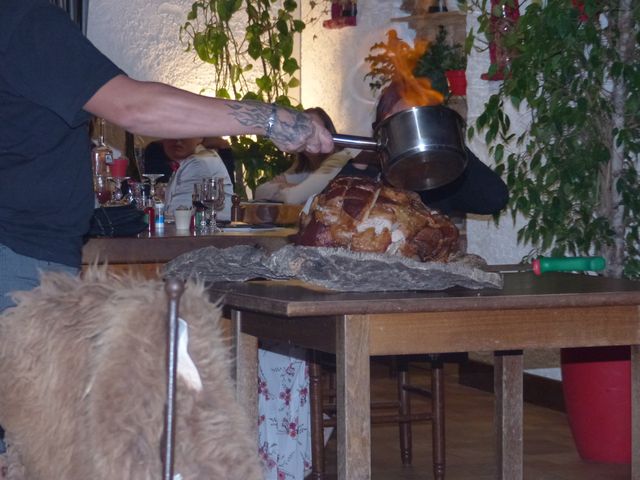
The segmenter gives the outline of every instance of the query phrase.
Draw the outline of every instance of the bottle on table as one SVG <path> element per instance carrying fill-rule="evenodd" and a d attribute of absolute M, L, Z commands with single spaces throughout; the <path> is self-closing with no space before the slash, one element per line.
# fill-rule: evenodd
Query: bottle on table
<path fill-rule="evenodd" d="M 152 198 L 148 196 L 147 203 L 143 211 L 144 215 L 144 219 L 148 226 L 148 230 L 151 231 L 155 228 L 155 213 L 154 202 Z"/>
<path fill-rule="evenodd" d="M 105 142 L 105 121 L 101 117 L 98 122 L 99 124 L 99 129 L 98 144 L 93 147 L 91 151 L 93 174 L 95 176 L 110 176 L 111 165 L 113 164 L 113 151 Z"/>
<path fill-rule="evenodd" d="M 242 221 L 242 213 L 240 204 L 241 200 L 240 196 L 236 194 L 232 194 L 231 199 L 232 203 L 231 210 L 231 214 L 230 212 L 232 222 L 238 222 Z"/>
<path fill-rule="evenodd" d="M 156 230 L 160 230 L 164 228 L 165 222 L 165 205 L 161 200 L 156 200 L 155 205 L 155 226 Z"/>

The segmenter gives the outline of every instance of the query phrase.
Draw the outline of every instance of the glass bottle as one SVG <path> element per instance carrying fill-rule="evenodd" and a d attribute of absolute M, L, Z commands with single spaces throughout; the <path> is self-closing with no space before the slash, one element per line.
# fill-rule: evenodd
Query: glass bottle
<path fill-rule="evenodd" d="M 231 199 L 232 203 L 231 210 L 231 222 L 240 222 L 242 218 L 241 204 L 241 199 L 239 195 L 235 194 L 232 194 Z"/>
<path fill-rule="evenodd" d="M 206 222 L 205 217 L 206 207 L 202 201 L 202 184 L 195 183 L 192 195 L 192 203 L 194 215 L 193 224 L 195 229 L 201 229 L 206 228 Z"/>
<path fill-rule="evenodd" d="M 99 131 L 98 144 L 91 149 L 92 165 L 94 176 L 106 176 L 110 175 L 111 166 L 113 162 L 113 151 L 105 142 L 105 122 L 103 118 L 98 119 L 99 127 Z"/>
<path fill-rule="evenodd" d="M 153 198 L 147 198 L 147 203 L 143 211 L 145 220 L 148 225 L 148 230 L 150 231 L 154 230 L 155 226 L 155 213 L 154 202 Z"/>

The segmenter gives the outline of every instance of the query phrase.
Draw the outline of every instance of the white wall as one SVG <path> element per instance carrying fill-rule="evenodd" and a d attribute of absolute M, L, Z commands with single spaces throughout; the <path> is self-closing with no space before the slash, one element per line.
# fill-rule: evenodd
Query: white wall
<path fill-rule="evenodd" d="M 403 40 L 413 40 L 413 34 L 404 23 L 391 20 L 408 14 L 400 9 L 401 0 L 359 0 L 358 5 L 358 26 L 334 30 L 323 29 L 320 21 L 306 30 L 301 41 L 301 99 L 304 106 L 320 105 L 331 115 L 341 133 L 369 135 L 375 101 L 364 78 L 368 67 L 364 60 L 372 44 L 384 39 L 388 29 L 395 28 Z M 184 45 L 179 42 L 179 26 L 184 22 L 192 0 L 90 0 L 88 35 L 97 47 L 135 79 L 162 81 L 197 93 L 208 84 L 213 75 L 211 67 L 195 60 L 192 52 L 184 52 Z M 495 227 L 492 219 L 472 218 L 467 222 L 469 251 L 480 254 L 491 263 L 510 263 L 518 261 L 530 249 L 516 244 L 515 231 L 510 216 L 504 215 L 499 227 Z M 467 75 L 469 85 L 467 97 L 469 122 L 473 122 L 482 109 L 485 100 L 496 87 L 495 83 L 481 80 L 480 76 L 488 67 L 487 56 L 474 53 L 470 59 Z M 485 147 L 481 141 L 476 139 L 469 145 L 480 158 L 489 163 Z M 308 17 L 308 0 L 301 0 L 303 19 Z M 470 15 L 468 25 L 475 18 Z"/>
<path fill-rule="evenodd" d="M 191 0 L 164 1 L 160 0 L 89 0 L 88 37 L 96 46 L 130 76 L 135 79 L 159 81 L 198 93 L 209 81 L 213 74 L 213 68 L 194 58 L 193 52 L 185 52 L 185 45 L 179 41 L 179 28 L 186 20 L 186 16 L 192 4 Z"/>

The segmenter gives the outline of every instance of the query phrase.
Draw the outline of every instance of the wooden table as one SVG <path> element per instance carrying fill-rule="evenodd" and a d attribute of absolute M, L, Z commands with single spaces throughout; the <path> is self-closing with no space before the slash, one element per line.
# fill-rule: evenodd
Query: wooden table
<path fill-rule="evenodd" d="M 221 233 L 202 233 L 176 230 L 174 224 L 168 224 L 160 231 L 144 232 L 133 237 L 101 238 L 92 238 L 85 244 L 82 254 L 82 264 L 87 265 L 97 262 L 107 262 L 111 265 L 117 264 L 130 265 L 142 265 L 146 264 L 154 267 L 163 264 L 184 253 L 209 246 L 224 248 L 240 244 L 257 245 L 269 251 L 276 250 L 289 242 L 289 237 L 297 231 L 292 228 L 238 230 L 229 229 Z"/>
<path fill-rule="evenodd" d="M 632 345 L 632 479 L 640 479 L 640 424 L 638 417 L 640 398 L 640 283 L 571 274 L 545 274 L 538 278 L 531 273 L 504 274 L 504 288 L 480 290 L 452 289 L 444 292 L 346 293 L 329 293 L 279 282 L 257 282 L 217 285 L 210 290 L 213 298 L 225 294 L 224 304 L 230 308 L 235 331 L 235 370 L 239 398 L 253 414 L 257 408 L 256 389 L 257 338 L 274 339 L 336 354 L 338 382 L 338 478 L 347 480 L 366 479 L 371 477 L 369 389 L 370 385 L 369 356 L 380 355 L 481 351 L 495 351 L 495 372 L 497 451 L 498 477 L 505 480 L 517 480 L 523 478 L 522 375 L 522 349 L 618 345 Z"/>

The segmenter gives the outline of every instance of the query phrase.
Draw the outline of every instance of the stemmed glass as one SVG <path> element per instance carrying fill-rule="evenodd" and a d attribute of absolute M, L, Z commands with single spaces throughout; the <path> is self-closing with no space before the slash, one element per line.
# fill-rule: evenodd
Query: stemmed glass
<path fill-rule="evenodd" d="M 133 147 L 134 157 L 139 175 L 141 180 L 144 175 L 145 171 L 145 160 L 144 156 L 145 148 L 145 142 L 143 138 L 135 134 L 134 138 Z"/>
<path fill-rule="evenodd" d="M 111 175 L 110 180 L 114 181 L 115 187 L 112 196 L 112 204 L 120 204 L 124 196 L 122 189 L 122 182 L 129 179 L 127 173 L 128 159 L 125 157 L 121 157 L 117 158 L 114 158 L 111 167 Z"/>
<path fill-rule="evenodd" d="M 216 212 L 221 210 L 224 206 L 224 178 L 220 177 L 203 179 L 202 194 L 201 200 L 207 208 L 207 213 L 209 229 L 210 233 L 217 233 L 222 231 L 217 225 L 216 216 Z"/>
<path fill-rule="evenodd" d="M 118 176 L 116 177 L 108 177 L 113 181 L 115 185 L 112 195 L 112 202 L 115 204 L 119 204 L 124 197 L 122 190 L 122 182 L 130 178 L 127 176 Z"/>
<path fill-rule="evenodd" d="M 155 200 L 155 190 L 157 179 L 163 176 L 165 174 L 157 174 L 145 173 L 141 176 L 145 177 L 150 180 L 150 198 Z"/>
<path fill-rule="evenodd" d="M 214 214 L 214 220 L 217 220 L 216 212 L 223 211 L 225 203 L 224 178 L 222 177 L 215 177 L 216 187 L 218 194 L 213 206 Z"/>
<path fill-rule="evenodd" d="M 108 182 L 108 177 L 105 175 L 94 175 L 93 180 L 94 186 L 94 190 L 98 201 L 100 205 L 104 205 L 108 203 L 111 199 L 111 193 L 110 186 Z"/>
<path fill-rule="evenodd" d="M 192 206 L 194 210 L 194 214 L 196 219 L 196 226 L 200 232 L 206 232 L 207 228 L 206 213 L 207 209 L 206 205 L 202 202 L 203 196 L 203 184 L 194 183 L 194 190 L 192 194 Z"/>

